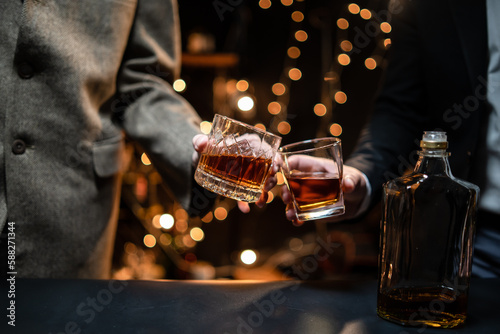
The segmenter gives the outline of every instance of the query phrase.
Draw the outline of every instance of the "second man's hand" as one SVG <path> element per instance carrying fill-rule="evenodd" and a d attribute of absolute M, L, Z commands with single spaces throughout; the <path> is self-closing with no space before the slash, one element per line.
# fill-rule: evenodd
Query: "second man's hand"
<path fill-rule="evenodd" d="M 317 221 L 330 222 L 337 222 L 354 218 L 362 214 L 366 209 L 368 197 L 370 195 L 369 188 L 366 178 L 362 172 L 355 168 L 344 165 L 343 170 L 343 190 L 344 196 L 345 214 L 323 219 Z M 292 196 L 286 185 L 282 185 L 281 192 L 282 199 L 286 206 L 286 218 L 291 221 L 294 225 L 299 226 L 303 224 L 303 222 L 298 220 L 293 205 L 293 201 Z"/>

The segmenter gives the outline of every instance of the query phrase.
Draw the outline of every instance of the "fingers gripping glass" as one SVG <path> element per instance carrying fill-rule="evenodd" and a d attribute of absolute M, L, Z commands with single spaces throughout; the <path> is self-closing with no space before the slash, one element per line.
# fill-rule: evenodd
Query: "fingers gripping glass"
<path fill-rule="evenodd" d="M 282 138 L 244 123 L 217 114 L 214 118 L 207 147 L 200 158 L 194 179 L 202 186 L 218 194 L 241 201 L 256 202 L 259 198 L 262 192 Z"/>
<path fill-rule="evenodd" d="M 342 188 L 343 162 L 342 158 L 341 141 L 337 138 L 321 138 L 299 142 L 284 146 L 279 150 L 282 162 L 281 168 L 288 188 L 291 194 L 297 218 L 302 221 L 326 218 L 331 216 L 344 214 L 345 211 Z"/>

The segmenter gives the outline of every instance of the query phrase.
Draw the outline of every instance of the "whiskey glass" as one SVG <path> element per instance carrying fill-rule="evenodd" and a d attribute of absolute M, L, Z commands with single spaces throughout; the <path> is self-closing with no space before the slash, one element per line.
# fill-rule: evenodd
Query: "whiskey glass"
<path fill-rule="evenodd" d="M 346 213 L 345 211 L 342 188 L 343 163 L 341 143 L 340 138 L 326 137 L 298 142 L 281 147 L 279 151 L 281 159 L 281 170 L 286 184 L 292 196 L 292 200 L 298 220 L 305 221 L 325 218 Z"/>
<path fill-rule="evenodd" d="M 281 137 L 217 113 L 214 117 L 207 146 L 200 158 L 195 174 L 195 179 L 197 183 L 213 192 L 226 197 L 245 202 L 256 202 L 260 197 L 276 156 L 281 141 Z"/>

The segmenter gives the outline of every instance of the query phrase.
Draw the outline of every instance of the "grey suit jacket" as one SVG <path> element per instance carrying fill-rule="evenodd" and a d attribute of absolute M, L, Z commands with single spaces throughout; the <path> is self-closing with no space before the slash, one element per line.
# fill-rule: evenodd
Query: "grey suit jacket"
<path fill-rule="evenodd" d="M 22 277 L 58 277 L 103 278 L 109 276 L 113 242 L 116 227 L 124 135 L 140 143 L 182 204 L 188 205 L 192 185 L 191 164 L 192 149 L 191 139 L 198 131 L 199 118 L 190 105 L 173 91 L 169 83 L 178 75 L 180 67 L 179 27 L 176 3 L 171 0 L 13 0 L 0 2 L 0 193 L 0 230 L 9 221 L 15 228 L 15 271 Z"/>

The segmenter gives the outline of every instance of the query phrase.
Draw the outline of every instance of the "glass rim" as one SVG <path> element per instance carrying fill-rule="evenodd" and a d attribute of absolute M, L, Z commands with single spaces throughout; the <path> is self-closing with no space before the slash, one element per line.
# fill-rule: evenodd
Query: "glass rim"
<path fill-rule="evenodd" d="M 318 138 L 306 140 L 294 143 L 288 144 L 279 148 L 279 153 L 283 155 L 287 155 L 308 152 L 327 147 L 340 145 L 342 139 L 335 137 L 321 137 L 323 138 Z M 322 141 L 328 142 L 323 145 L 315 147 L 306 148 L 292 151 L 288 151 L 284 152 L 283 150 L 301 146 L 301 145 L 305 145 L 320 142 Z"/>
<path fill-rule="evenodd" d="M 226 120 L 228 120 L 241 126 L 247 128 L 254 130 L 256 132 L 260 133 L 264 135 L 268 135 L 277 139 L 281 140 L 283 138 L 282 137 L 267 131 L 268 130 L 263 130 L 254 126 L 235 119 L 229 117 L 224 115 L 219 114 L 215 114 L 214 117 L 214 121 L 215 119 L 216 118 L 222 118 Z M 212 122 L 212 127 L 213 125 L 214 122 Z"/>

